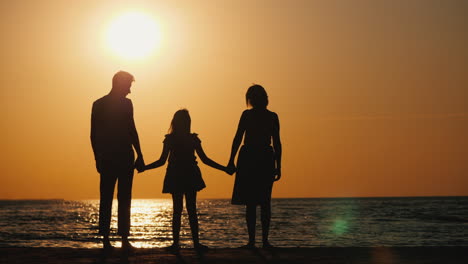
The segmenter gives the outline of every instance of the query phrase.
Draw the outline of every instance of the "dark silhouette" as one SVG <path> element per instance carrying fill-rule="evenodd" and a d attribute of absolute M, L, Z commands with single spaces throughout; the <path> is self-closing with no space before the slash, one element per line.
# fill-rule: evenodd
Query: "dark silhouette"
<path fill-rule="evenodd" d="M 103 236 L 103 245 L 104 249 L 113 249 L 109 239 L 112 203 L 116 181 L 118 181 L 118 233 L 122 238 L 122 248 L 127 249 L 131 249 L 132 247 L 128 239 L 130 228 L 130 216 L 132 183 L 135 164 L 139 167 L 144 166 L 143 156 L 140 147 L 139 140 L 133 117 L 133 106 L 131 100 L 125 97 L 131 92 L 130 88 L 134 79 L 132 75 L 126 72 L 120 71 L 113 76 L 112 83 L 112 88 L 109 94 L 97 100 L 93 103 L 91 119 L 91 141 L 96 163 L 96 168 L 100 175 L 100 200 L 99 223 L 99 234 Z M 138 155 L 135 163 L 133 147 Z"/>
<path fill-rule="evenodd" d="M 226 170 L 227 168 L 215 162 L 206 156 L 197 134 L 191 132 L 191 121 L 189 113 L 185 108 L 175 113 L 171 123 L 170 132 L 165 136 L 162 154 L 158 160 L 146 166 L 144 170 L 156 168 L 164 165 L 169 156 L 169 162 L 164 180 L 163 193 L 171 193 L 173 202 L 173 217 L 172 221 L 173 243 L 168 249 L 174 252 L 178 252 L 179 248 L 179 235 L 181 223 L 181 217 L 183 206 L 183 196 L 185 196 L 187 210 L 194 246 L 197 251 L 206 251 L 208 248 L 199 242 L 199 230 L 196 203 L 197 192 L 205 188 L 205 184 L 202 178 L 201 172 L 198 166 L 194 152 L 199 156 L 203 163 L 216 169 L 232 174 L 234 172 Z"/>
<path fill-rule="evenodd" d="M 267 109 L 268 101 L 268 97 L 264 88 L 259 85 L 253 85 L 248 90 L 246 94 L 246 101 L 247 105 L 253 108 L 243 111 L 232 146 L 231 154 L 228 166 L 229 170 L 234 170 L 237 166 L 237 170 L 231 204 L 240 205 L 246 205 L 246 219 L 249 237 L 249 241 L 245 248 L 255 248 L 255 242 L 256 205 L 261 205 L 262 239 L 264 248 L 270 248 L 272 247 L 268 240 L 269 230 L 271 215 L 271 195 L 273 183 L 281 178 L 281 160 L 282 150 L 279 131 L 280 130 L 279 119 L 277 114 Z M 244 136 L 244 144 L 240 150 L 236 165 L 235 167 L 234 160 L 242 140 Z M 273 147 L 271 147 L 271 142 L 273 138 Z"/>

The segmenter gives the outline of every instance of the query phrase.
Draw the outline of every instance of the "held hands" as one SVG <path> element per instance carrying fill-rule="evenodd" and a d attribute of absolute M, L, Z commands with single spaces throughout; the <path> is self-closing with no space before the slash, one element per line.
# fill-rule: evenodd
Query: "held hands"
<path fill-rule="evenodd" d="M 228 174 L 232 176 L 236 171 L 236 168 L 234 167 L 225 167 L 224 171 Z"/>
<path fill-rule="evenodd" d="M 237 169 L 234 164 L 234 162 L 229 162 L 229 163 L 226 167 L 226 168 L 225 172 L 229 174 L 229 175 L 233 175 L 237 170 Z"/>
<path fill-rule="evenodd" d="M 142 156 L 138 156 L 135 162 L 135 167 L 139 173 L 143 172 L 147 169 L 146 168 L 143 157 Z"/>

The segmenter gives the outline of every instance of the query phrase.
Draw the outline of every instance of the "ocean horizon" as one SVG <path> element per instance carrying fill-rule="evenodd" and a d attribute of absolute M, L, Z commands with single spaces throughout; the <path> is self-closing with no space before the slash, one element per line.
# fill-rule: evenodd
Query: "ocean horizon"
<path fill-rule="evenodd" d="M 271 199 L 362 199 L 399 198 L 461 198 L 468 198 L 468 196 L 464 195 L 419 195 L 415 196 L 349 196 L 311 197 L 275 197 Z M 0 198 L 0 202 L 5 201 L 90 201 L 95 200 L 99 201 L 99 198 L 80 198 L 76 199 L 60 198 Z M 229 200 L 232 198 L 220 197 L 208 197 L 204 198 L 197 198 L 197 200 Z M 132 201 L 137 200 L 169 199 L 171 199 L 169 194 L 164 198 L 132 198 Z M 117 201 L 116 196 L 113 201 Z"/>

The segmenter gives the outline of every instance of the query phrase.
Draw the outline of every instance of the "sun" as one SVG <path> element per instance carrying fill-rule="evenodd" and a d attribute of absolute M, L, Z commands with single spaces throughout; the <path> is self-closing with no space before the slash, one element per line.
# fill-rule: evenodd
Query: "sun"
<path fill-rule="evenodd" d="M 114 54 L 127 59 L 139 59 L 147 57 L 153 52 L 159 44 L 160 40 L 160 33 L 157 24 L 152 17 L 144 13 L 136 12 L 129 12 L 118 17 L 109 25 L 106 37 L 107 45 Z"/>

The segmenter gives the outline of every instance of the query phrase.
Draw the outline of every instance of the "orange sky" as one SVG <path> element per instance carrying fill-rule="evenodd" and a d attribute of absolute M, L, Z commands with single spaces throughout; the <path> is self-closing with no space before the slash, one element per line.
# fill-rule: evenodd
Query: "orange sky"
<path fill-rule="evenodd" d="M 192 130 L 198 133 L 208 156 L 223 164 L 227 162 L 232 141 L 241 112 L 245 109 L 244 93 L 253 82 L 263 84 L 269 94 L 271 110 L 279 113 L 283 146 L 283 179 L 274 186 L 273 197 L 413 196 L 428 195 L 468 195 L 468 36 L 466 32 L 468 3 L 463 1 L 377 1 L 373 0 L 341 1 L 99 1 L 20 0 L 0 2 L 0 79 L 2 86 L 1 102 L 3 150 L 1 154 L 0 199 L 54 198 L 77 199 L 98 198 L 99 176 L 95 170 L 89 136 L 91 103 L 109 91 L 113 74 L 120 69 L 134 73 L 136 79 L 130 96 L 135 107 L 135 118 L 146 163 L 159 157 L 163 139 L 174 111 L 187 107 L 192 115 Z M 116 15 L 133 10 L 149 13 L 161 27 L 161 44 L 151 56 L 135 61 L 122 59 L 110 53 L 103 40 L 107 25 Z M 227 198 L 231 196 L 234 178 L 201 164 L 207 188 L 199 193 L 202 198 Z M 135 175 L 133 198 L 170 197 L 161 193 L 165 168 Z"/>

